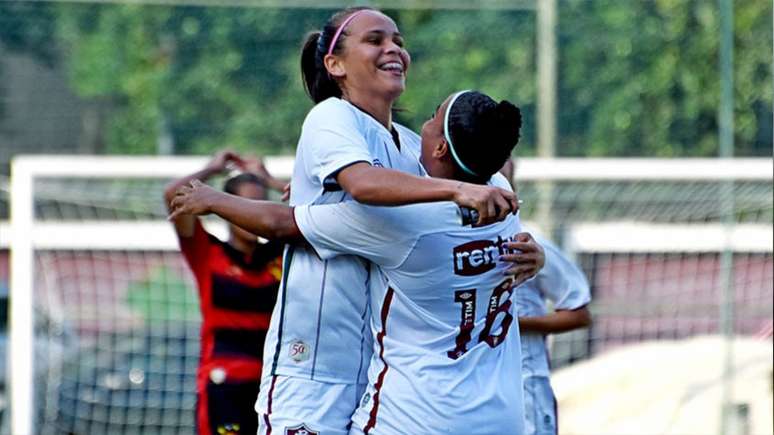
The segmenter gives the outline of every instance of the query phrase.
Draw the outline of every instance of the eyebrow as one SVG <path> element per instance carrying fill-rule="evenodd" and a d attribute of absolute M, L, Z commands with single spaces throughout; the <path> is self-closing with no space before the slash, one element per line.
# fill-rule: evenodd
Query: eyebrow
<path fill-rule="evenodd" d="M 373 29 L 375 30 L 370 30 L 365 32 L 364 35 L 376 34 L 383 35 L 387 35 L 388 33 L 387 31 L 379 29 Z M 399 32 L 395 32 L 391 34 L 394 38 L 395 36 L 399 37 L 402 37 L 402 34 Z"/>

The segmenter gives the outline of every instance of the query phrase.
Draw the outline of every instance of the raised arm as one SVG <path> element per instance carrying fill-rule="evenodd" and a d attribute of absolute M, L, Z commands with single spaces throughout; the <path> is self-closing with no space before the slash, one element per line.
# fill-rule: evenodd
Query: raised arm
<path fill-rule="evenodd" d="M 183 216 L 193 216 L 213 213 L 253 234 L 271 240 L 294 241 L 302 241 L 303 237 L 295 222 L 292 208 L 285 205 L 269 201 L 252 200 L 219 191 L 197 180 L 193 180 L 187 185 L 180 186 L 176 191 L 174 197 L 170 202 L 171 213 L 167 219 L 176 220 Z"/>
<path fill-rule="evenodd" d="M 172 181 L 164 188 L 164 197 L 168 210 L 172 211 L 171 203 L 177 190 L 181 187 L 187 185 L 193 180 L 200 180 L 205 181 L 214 176 L 223 173 L 230 164 L 237 164 L 241 163 L 241 158 L 235 153 L 229 150 L 224 150 L 215 154 L 205 167 L 196 172 Z M 195 216 L 188 214 L 177 214 L 174 218 L 170 218 L 174 225 L 177 234 L 181 237 L 190 237 L 194 234 Z"/>
<path fill-rule="evenodd" d="M 279 192 L 283 192 L 287 185 L 287 182 L 276 178 L 268 172 L 261 158 L 250 157 L 244 159 L 244 169 L 248 172 L 255 174 L 264 185 L 268 188 Z"/>
<path fill-rule="evenodd" d="M 390 169 L 377 167 L 361 162 L 346 167 L 338 173 L 337 180 L 340 186 L 359 202 L 372 205 L 401 205 L 424 202 L 443 201 L 452 201 L 461 206 L 476 209 L 480 215 L 477 225 L 483 225 L 504 219 L 508 214 L 518 210 L 518 201 L 515 193 L 496 187 L 462 182 L 448 179 L 420 177 Z"/>

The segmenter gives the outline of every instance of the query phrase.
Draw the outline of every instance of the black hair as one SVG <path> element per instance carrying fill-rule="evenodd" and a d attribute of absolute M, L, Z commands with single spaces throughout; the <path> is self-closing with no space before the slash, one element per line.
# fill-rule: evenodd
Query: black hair
<path fill-rule="evenodd" d="M 241 185 L 247 183 L 254 184 L 261 187 L 265 188 L 266 187 L 262 181 L 255 174 L 249 173 L 242 173 L 226 180 L 222 189 L 227 193 L 235 195 L 238 195 L 237 191 Z"/>
<path fill-rule="evenodd" d="M 330 97 L 341 98 L 342 92 L 338 84 L 328 73 L 323 61 L 332 40 L 341 23 L 352 14 L 364 10 L 377 10 L 369 7 L 351 7 L 342 10 L 331 16 L 325 24 L 322 31 L 314 31 L 308 34 L 303 45 L 301 56 L 301 72 L 305 90 L 314 103 L 318 103 Z M 347 37 L 346 28 L 340 35 L 332 52 L 336 54 L 340 52 Z"/>
<path fill-rule="evenodd" d="M 498 103 L 485 94 L 475 91 L 469 91 L 460 95 L 450 109 L 449 118 L 449 133 L 457 156 L 476 176 L 468 175 L 455 160 L 455 165 L 464 179 L 480 183 L 486 181 L 504 165 L 519 140 L 522 118 L 520 109 L 508 101 L 504 100 Z"/>

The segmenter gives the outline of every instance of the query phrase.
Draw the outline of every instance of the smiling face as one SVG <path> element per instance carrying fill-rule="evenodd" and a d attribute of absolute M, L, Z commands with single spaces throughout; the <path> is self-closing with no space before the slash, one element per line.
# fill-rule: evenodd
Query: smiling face
<path fill-rule="evenodd" d="M 343 48 L 338 54 L 326 55 L 325 64 L 331 76 L 338 80 L 345 94 L 354 94 L 374 96 L 392 100 L 397 99 L 405 89 L 406 72 L 410 63 L 409 55 L 403 48 L 403 40 L 394 21 L 378 11 L 367 10 L 359 13 L 344 29 L 346 36 L 343 42 Z"/>

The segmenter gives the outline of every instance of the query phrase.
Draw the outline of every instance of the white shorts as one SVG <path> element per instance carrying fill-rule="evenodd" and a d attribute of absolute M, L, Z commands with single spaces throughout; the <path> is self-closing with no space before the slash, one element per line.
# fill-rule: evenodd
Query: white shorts
<path fill-rule="evenodd" d="M 346 435 L 351 425 L 351 417 L 365 389 L 365 384 L 342 384 L 321 382 L 300 378 L 277 375 L 262 377 L 261 393 L 255 407 L 259 417 L 258 435 Z"/>
<path fill-rule="evenodd" d="M 525 435 L 555 435 L 558 433 L 557 410 L 555 397 L 548 377 L 542 376 L 528 376 L 523 379 L 524 391 L 525 425 L 524 424 Z"/>

